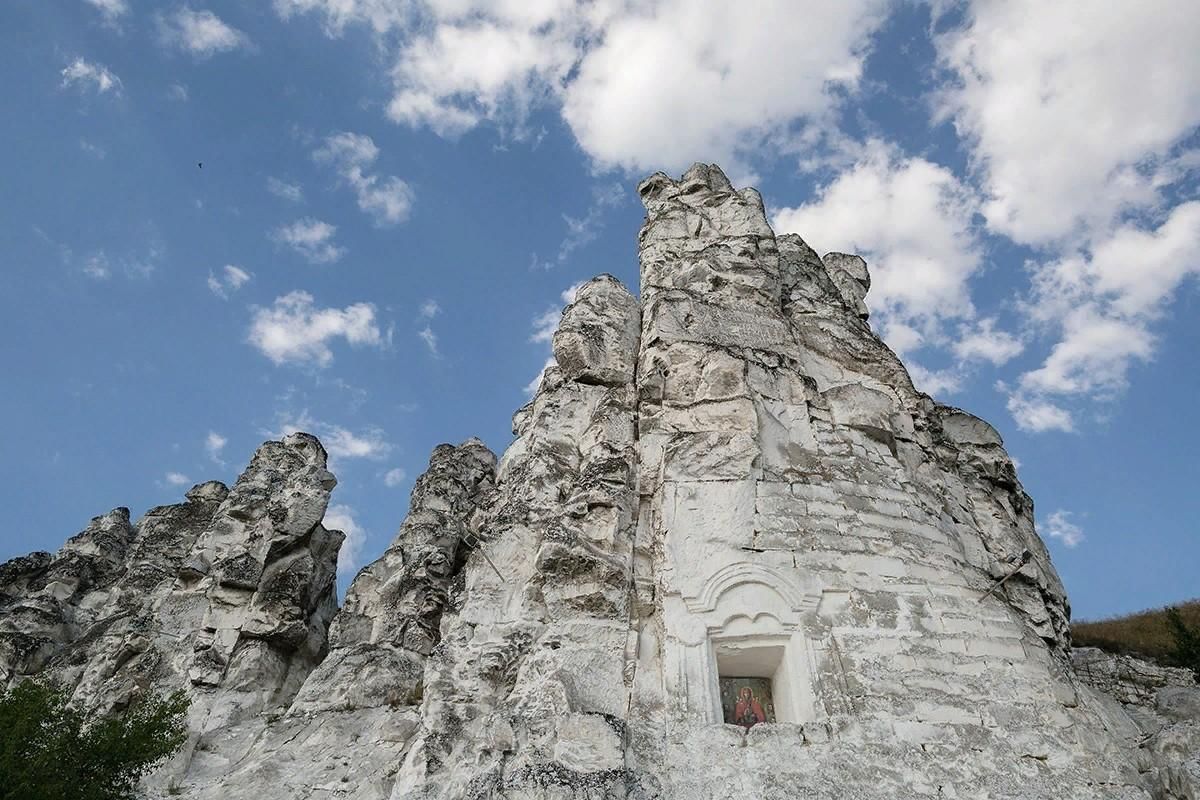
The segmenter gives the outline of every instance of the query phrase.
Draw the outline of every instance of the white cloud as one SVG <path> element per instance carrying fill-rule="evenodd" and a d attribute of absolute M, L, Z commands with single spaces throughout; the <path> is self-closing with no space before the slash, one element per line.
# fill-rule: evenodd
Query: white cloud
<path fill-rule="evenodd" d="M 337 571 L 339 579 L 346 580 L 352 578 L 360 568 L 363 548 L 366 540 L 366 533 L 356 518 L 356 512 L 347 504 L 331 504 L 326 511 L 322 523 L 326 529 L 342 531 L 345 537 L 338 555 Z"/>
<path fill-rule="evenodd" d="M 962 361 L 987 361 L 995 365 L 1002 365 L 1021 353 L 1024 348 L 1023 342 L 1013 334 L 995 328 L 996 320 L 992 318 L 985 318 L 976 321 L 973 326 L 962 326 L 959 331 L 959 335 L 952 347 L 955 356 Z"/>
<path fill-rule="evenodd" d="M 1151 356 L 1154 344 L 1152 336 L 1139 324 L 1103 314 L 1093 305 L 1088 304 L 1072 311 L 1062 323 L 1063 337 L 1053 348 L 1041 367 L 1021 375 L 1021 388 L 1037 393 L 1052 394 L 1110 394 L 1126 387 L 1126 374 L 1133 359 L 1148 360 Z"/>
<path fill-rule="evenodd" d="M 366 170 L 378 159 L 379 149 L 369 136 L 347 132 L 339 132 L 326 138 L 323 145 L 312 154 L 317 163 L 330 164 L 356 193 L 359 208 L 373 217 L 377 225 L 394 225 L 408 218 L 413 202 L 413 193 L 407 183 L 396 177 L 371 174 Z"/>
<path fill-rule="evenodd" d="M 529 341 L 549 345 L 561 319 L 564 306 L 572 304 L 579 289 L 585 284 L 583 280 L 568 287 L 560 293 L 561 305 L 553 305 L 533 318 L 532 324 L 534 331 L 531 335 Z"/>
<path fill-rule="evenodd" d="M 326 30 L 330 35 L 339 35 L 346 25 L 366 22 L 379 34 L 402 25 L 411 17 L 411 4 L 406 0 L 274 0 L 274 6 L 280 17 L 286 20 L 297 14 L 310 13 L 324 14 Z"/>
<path fill-rule="evenodd" d="M 549 306 L 545 311 L 535 316 L 532 321 L 533 332 L 529 338 L 530 342 L 543 344 L 549 349 L 563 313 L 563 306 L 568 306 L 574 302 L 580 288 L 584 285 L 585 281 L 580 281 L 569 286 L 560 293 L 559 298 L 562 304 Z M 546 360 L 536 376 L 524 387 L 524 393 L 531 398 L 536 392 L 540 384 L 545 371 L 557 363 L 551 354 Z"/>
<path fill-rule="evenodd" d="M 63 79 L 61 84 L 64 88 L 74 85 L 85 87 L 90 85 L 100 94 L 111 92 L 116 95 L 121 94 L 122 84 L 120 79 L 105 66 L 89 62 L 81 58 L 77 58 L 61 71 Z"/>
<path fill-rule="evenodd" d="M 107 280 L 119 270 L 125 277 L 133 279 L 147 279 L 154 273 L 165 252 L 159 243 L 151 243 L 141 254 L 129 252 L 112 257 L 104 250 L 94 251 L 84 259 L 80 268 L 85 275 L 96 280 Z M 70 259 L 71 254 L 68 249 L 64 254 L 64 258 Z"/>
<path fill-rule="evenodd" d="M 418 337 L 422 340 L 427 347 L 431 355 L 436 358 L 441 356 L 438 349 L 438 337 L 428 324 L 417 332 Z"/>
<path fill-rule="evenodd" d="M 84 274 L 91 278 L 98 280 L 105 280 L 111 277 L 111 270 L 106 254 L 101 251 L 90 255 L 86 260 L 83 266 L 83 270 Z"/>
<path fill-rule="evenodd" d="M 1031 398 L 1020 392 L 1013 392 L 1008 395 L 1007 407 L 1017 425 L 1021 430 L 1032 433 L 1040 433 L 1050 431 L 1072 432 L 1074 428 L 1073 416 L 1070 411 L 1043 398 Z"/>
<path fill-rule="evenodd" d="M 546 370 L 556 365 L 556 361 L 553 357 L 549 357 L 544 363 L 542 367 L 537 374 L 523 389 L 524 393 L 529 397 L 533 397 L 536 393 L 540 385 Z"/>
<path fill-rule="evenodd" d="M 530 342 L 550 343 L 561 319 L 562 313 L 562 307 L 552 306 L 533 318 L 533 327 L 534 331 L 530 336 Z"/>
<path fill-rule="evenodd" d="M 910 361 L 906 366 L 914 385 L 917 389 L 935 397 L 956 393 L 962 389 L 965 376 L 958 370 L 953 368 L 939 370 L 927 369 L 917 362 Z"/>
<path fill-rule="evenodd" d="M 294 291 L 276 299 L 270 308 L 256 308 L 247 340 L 276 364 L 291 363 L 312 364 L 323 368 L 334 360 L 329 344 L 334 339 L 343 338 L 352 345 L 381 345 L 382 339 L 376 322 L 374 305 L 366 303 L 353 304 L 343 309 L 331 308 L 317 308 L 311 295 L 302 291 Z"/>
<path fill-rule="evenodd" d="M 706 3 L 702 14 L 687 0 L 650 0 L 638 3 L 541 0 L 537 2 L 465 0 L 406 2 L 379 0 L 276 0 L 275 7 L 283 18 L 306 12 L 322 14 L 331 35 L 354 23 L 368 23 L 387 42 L 397 42 L 392 73 L 395 91 L 387 112 L 396 121 L 455 136 L 488 120 L 520 136 L 531 111 L 544 104 L 557 108 L 583 149 L 598 165 L 635 169 L 682 169 L 695 160 L 716 160 L 731 166 L 755 150 L 788 138 L 797 120 L 824 121 L 839 104 L 839 93 L 857 86 L 870 38 L 885 17 L 885 0 L 849 0 L 834 4 L 811 0 L 761 0 L 749 14 L 744 4 L 733 0 Z"/>
<path fill-rule="evenodd" d="M 1070 521 L 1072 513 L 1059 509 L 1052 513 L 1042 524 L 1043 529 L 1047 532 L 1050 538 L 1061 541 L 1066 548 L 1073 548 L 1079 545 L 1085 538 L 1083 530 L 1080 526 Z"/>
<path fill-rule="evenodd" d="M 79 144 L 82 151 L 98 159 L 102 160 L 106 158 L 107 152 L 103 147 L 81 138 Z"/>
<path fill-rule="evenodd" d="M 267 182 L 267 188 L 269 192 L 277 197 L 292 203 L 299 203 L 303 201 L 303 191 L 301 185 L 286 182 L 274 177 L 268 177 Z"/>
<path fill-rule="evenodd" d="M 106 21 L 112 22 L 129 11 L 128 3 L 124 0 L 86 0 L 87 3 L 97 9 L 104 17 Z"/>
<path fill-rule="evenodd" d="M 228 25 L 209 10 L 196 11 L 184 6 L 172 14 L 158 17 L 160 37 L 165 45 L 176 47 L 200 58 L 208 58 L 215 54 L 252 46 L 249 38 L 242 32 Z"/>
<path fill-rule="evenodd" d="M 978 203 L 971 190 L 948 169 L 921 158 L 907 158 L 884 142 L 872 141 L 865 145 L 857 161 L 819 191 L 816 200 L 795 208 L 784 208 L 775 214 L 774 225 L 777 231 L 798 233 L 821 252 L 836 251 L 862 254 L 870 266 L 872 285 L 867 301 L 889 343 L 900 353 L 938 340 L 944 320 L 971 319 L 976 313 L 970 297 L 968 281 L 979 268 L 982 253 L 971 220 Z"/>
<path fill-rule="evenodd" d="M 166 483 L 171 486 L 182 486 L 190 484 L 190 480 L 186 475 L 174 471 L 166 473 L 164 479 Z"/>
<path fill-rule="evenodd" d="M 559 264 L 564 264 L 575 251 L 595 240 L 603 228 L 603 216 L 608 209 L 619 204 L 625 198 L 625 190 L 618 182 L 592 188 L 592 201 L 583 217 L 574 217 L 566 214 L 562 215 L 567 227 L 567 233 L 560 245 L 557 260 Z"/>
<path fill-rule="evenodd" d="M 433 299 L 427 299 L 420 306 L 418 314 L 418 319 L 432 319 L 443 311 L 437 301 Z"/>
<path fill-rule="evenodd" d="M 180 83 L 173 83 L 169 85 L 166 93 L 168 98 L 177 102 L 187 102 L 189 98 L 189 92 L 186 86 Z"/>
<path fill-rule="evenodd" d="M 1095 400 L 1108 400 L 1127 387 L 1129 370 L 1137 362 L 1151 361 L 1157 343 L 1152 328 L 1183 281 L 1200 273 L 1200 201 L 1178 205 L 1157 229 L 1148 231 L 1133 225 L 1120 226 L 1092 248 L 1090 255 L 1078 253 L 1033 267 L 1033 291 L 1023 310 L 1034 323 L 1057 332 L 1058 339 L 1040 367 L 1022 374 L 1016 406 L 1049 404 L 1048 396 L 1083 396 Z"/>
<path fill-rule="evenodd" d="M 277 440 L 296 432 L 304 432 L 317 436 L 326 450 L 332 462 L 353 459 L 381 460 L 391 452 L 392 447 L 382 429 L 369 427 L 356 432 L 342 426 L 316 420 L 305 410 L 297 414 L 281 414 L 276 429 L 265 433 Z"/>
<path fill-rule="evenodd" d="M 220 278 L 210 271 L 207 281 L 208 288 L 215 294 L 223 299 L 227 299 L 230 293 L 235 292 L 245 283 L 251 279 L 252 275 L 239 267 L 232 265 L 224 265 Z"/>
<path fill-rule="evenodd" d="M 205 449 L 211 460 L 220 465 L 224 465 L 224 461 L 221 458 L 221 454 L 228 441 L 227 438 L 214 431 L 210 431 L 207 435 L 205 441 Z"/>
<path fill-rule="evenodd" d="M 383 479 L 384 484 L 390 488 L 394 488 L 402 484 L 407 478 L 407 472 L 403 469 L 398 467 L 389 470 L 384 474 Z"/>
<path fill-rule="evenodd" d="M 334 225 L 310 217 L 306 217 L 279 228 L 271 234 L 276 242 L 287 245 L 311 263 L 322 264 L 337 262 L 347 251 L 332 242 L 337 229 Z"/>
<path fill-rule="evenodd" d="M 1057 243 L 1089 230 L 1101 230 L 1124 209 L 1154 205 L 1178 168 L 1171 150 L 1200 124 L 1200 17 L 1190 0 L 1148 0 L 1134 9 L 1124 4 L 1073 0 L 1048 4 L 1032 0 L 970 3 L 965 25 L 936 39 L 940 60 L 959 84 L 940 95 L 941 109 L 971 146 L 973 165 L 981 176 L 987 197 L 981 209 L 991 229 L 1026 243 Z"/>

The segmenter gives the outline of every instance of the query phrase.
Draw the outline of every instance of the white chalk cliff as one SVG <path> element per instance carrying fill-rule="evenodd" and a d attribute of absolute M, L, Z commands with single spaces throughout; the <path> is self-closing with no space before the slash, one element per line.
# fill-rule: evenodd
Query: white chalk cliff
<path fill-rule="evenodd" d="M 658 173 L 638 186 L 648 214 L 640 235 L 641 300 L 607 275 L 583 285 L 552 339 L 557 365 L 546 370 L 534 399 L 514 416 L 514 441 L 498 461 L 479 441 L 437 447 L 413 491 L 410 512 L 385 555 L 358 573 L 338 610 L 333 583 L 340 535 L 321 524 L 334 482 L 319 442 L 303 433 L 263 445 L 234 487 L 201 483 L 181 505 L 156 508 L 132 525 L 124 508 L 97 518 L 56 555 L 38 553 L 0 565 L 0 681 L 47 674 L 74 687 L 77 701 L 108 712 L 143 691 L 184 688 L 192 698 L 191 738 L 181 753 L 146 780 L 148 795 L 206 799 L 556 798 L 1153 798 L 1200 799 L 1200 691 L 1175 672 L 1133 672 L 1098 653 L 1072 664 L 1067 597 L 1034 526 L 1033 507 L 995 430 L 983 420 L 924 396 L 867 321 L 868 266 L 855 255 L 815 253 L 798 235 L 775 236 L 756 190 L 735 190 L 717 167 L 695 165 L 679 181 Z M 769 688 L 770 720 L 747 728 L 724 721 L 722 678 L 755 679 Z"/>

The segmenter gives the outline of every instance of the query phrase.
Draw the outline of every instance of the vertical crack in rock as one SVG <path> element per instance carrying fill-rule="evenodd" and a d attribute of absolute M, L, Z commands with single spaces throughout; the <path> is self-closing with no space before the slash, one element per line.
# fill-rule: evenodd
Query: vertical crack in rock
<path fill-rule="evenodd" d="M 1000 436 L 988 423 L 918 392 L 900 360 L 869 328 L 867 264 L 855 254 L 818 254 L 797 235 L 774 235 L 757 191 L 734 188 L 718 167 L 696 164 L 678 180 L 656 173 L 637 187 L 648 214 L 639 236 L 641 302 L 609 275 L 581 286 L 552 339 L 555 357 L 532 401 L 512 418 L 515 439 L 498 462 L 478 440 L 435 448 L 392 546 L 354 578 L 339 612 L 333 594 L 339 535 L 321 525 L 334 481 L 319 442 L 304 434 L 264 444 L 236 485 L 198 484 L 182 504 L 155 508 L 132 526 L 125 508 L 97 518 L 57 554 L 37 553 L 0 565 L 0 680 L 50 674 L 75 688 L 77 702 L 112 711 L 147 689 L 185 688 L 194 699 L 189 745 L 145 782 L 153 797 L 444 800 L 467 798 L 823 798 L 968 797 L 1191 800 L 1200 799 L 1200 692 L 1169 670 L 1070 650 L 1068 602 Z M 766 723 L 729 725 L 735 687 L 753 680 Z"/>

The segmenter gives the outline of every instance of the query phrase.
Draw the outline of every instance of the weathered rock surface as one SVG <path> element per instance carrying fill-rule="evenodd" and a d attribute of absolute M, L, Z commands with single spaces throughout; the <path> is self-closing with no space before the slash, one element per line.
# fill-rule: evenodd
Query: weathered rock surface
<path fill-rule="evenodd" d="M 857 255 L 815 253 L 798 235 L 775 236 L 756 190 L 735 190 L 717 167 L 695 165 L 679 181 L 658 173 L 638 186 L 648 216 L 640 234 L 641 301 L 607 275 L 581 286 L 553 338 L 555 358 L 532 401 L 513 416 L 514 441 L 498 462 L 479 441 L 436 448 L 391 548 L 356 576 L 339 611 L 334 606 L 333 578 L 340 535 L 320 525 L 334 481 L 317 440 L 302 434 L 264 445 L 233 488 L 202 483 L 183 504 L 154 509 L 132 526 L 123 508 L 99 518 L 55 555 L 39 553 L 0 566 L 0 680 L 49 673 L 77 688 L 78 701 L 114 709 L 147 688 L 185 687 L 195 700 L 190 745 L 146 783 L 151 793 L 196 798 L 794 798 L 1120 798 L 1198 800 L 1199 691 L 1171 671 L 1070 651 L 1069 606 L 1001 437 L 986 422 L 916 391 L 903 365 L 867 325 L 868 267 Z M 769 721 L 749 727 L 726 724 L 722 678 L 769 680 Z"/>

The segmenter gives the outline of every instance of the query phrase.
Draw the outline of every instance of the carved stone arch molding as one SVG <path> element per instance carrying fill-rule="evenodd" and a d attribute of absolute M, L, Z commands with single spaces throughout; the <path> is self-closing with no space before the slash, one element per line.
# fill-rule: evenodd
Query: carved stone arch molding
<path fill-rule="evenodd" d="M 720 676 L 763 677 L 772 680 L 777 718 L 780 723 L 803 723 L 815 720 L 821 712 L 816 699 L 815 677 L 817 673 L 811 637 L 805 630 L 805 617 L 811 618 L 819 604 L 823 592 L 817 585 L 802 586 L 798 571 L 746 560 L 727 564 L 714 571 L 693 594 L 682 594 L 683 619 L 678 620 L 677 633 L 681 646 L 679 680 L 686 694 L 686 706 L 705 722 L 721 723 Z"/>

